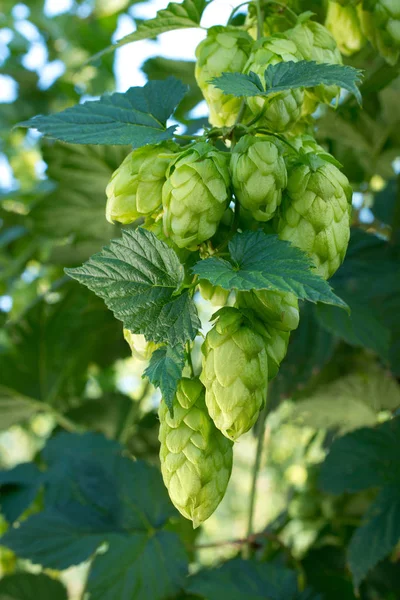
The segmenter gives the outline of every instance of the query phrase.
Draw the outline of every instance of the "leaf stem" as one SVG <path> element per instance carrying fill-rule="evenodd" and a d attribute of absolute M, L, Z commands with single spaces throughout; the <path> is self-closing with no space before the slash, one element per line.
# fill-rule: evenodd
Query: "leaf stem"
<path fill-rule="evenodd" d="M 249 5 L 251 2 L 251 0 L 249 0 L 247 1 L 242 3 L 235 7 L 232 11 L 227 22 L 227 25 L 230 25 L 232 21 L 234 16 L 238 10 L 244 6 Z"/>
<path fill-rule="evenodd" d="M 191 373 L 191 377 L 195 377 L 195 374 L 192 360 L 190 343 L 189 341 L 187 342 L 186 351 L 187 359 L 188 363 Z"/>

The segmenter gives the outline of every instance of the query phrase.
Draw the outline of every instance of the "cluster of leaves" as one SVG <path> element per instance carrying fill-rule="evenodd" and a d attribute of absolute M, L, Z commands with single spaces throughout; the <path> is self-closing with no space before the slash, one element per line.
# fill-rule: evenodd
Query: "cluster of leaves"
<path fill-rule="evenodd" d="M 166 345 L 155 352 L 145 374 L 170 403 L 183 368 L 185 341 L 193 340 L 201 324 L 179 262 L 171 249 L 143 229 L 120 231 L 104 220 L 105 188 L 111 174 L 132 147 L 173 138 L 175 130 L 166 123 L 172 112 L 190 136 L 202 123 L 188 114 L 202 98 L 193 75 L 194 63 L 155 57 L 142 66 L 150 81 L 146 86 L 77 105 L 81 93 L 98 95 L 114 87 L 111 51 L 103 52 L 128 1 L 96 2 L 89 16 L 80 15 L 76 6 L 69 13 L 46 19 L 41 1 L 30 3 L 30 19 L 47 45 L 49 60 L 62 59 L 67 69 L 48 89 L 40 89 L 38 75 L 23 68 L 19 62 L 30 46 L 11 15 L 1 22 L 15 33 L 2 71 L 20 84 L 17 102 L 5 106 L 1 116 L 2 148 L 10 157 L 19 188 L 2 194 L 0 243 L 1 291 L 13 300 L 12 310 L 0 314 L 6 325 L 0 339 L 0 429 L 5 431 L 17 424 L 32 437 L 36 414 L 48 414 L 56 432 L 31 462 L 0 472 L 1 512 L 9 527 L 1 542 L 19 558 L 0 583 L 0 596 L 20 600 L 34 598 L 66 600 L 67 591 L 53 573 L 84 561 L 91 565 L 85 589 L 93 600 L 188 598 L 239 598 L 284 600 L 355 599 L 353 587 L 359 587 L 362 599 L 391 599 L 400 586 L 394 548 L 400 539 L 399 417 L 377 424 L 399 409 L 400 313 L 400 183 L 391 165 L 400 152 L 398 134 L 399 66 L 386 67 L 368 46 L 338 70 L 306 62 L 268 68 L 263 82 L 254 77 L 221 77 L 220 88 L 238 95 L 262 94 L 321 82 L 338 84 L 358 96 L 356 67 L 367 72 L 362 86 L 363 112 L 351 95 L 336 110 L 321 108 L 317 130 L 319 138 L 341 163 L 352 184 L 363 194 L 363 208 L 372 206 L 373 222 L 366 226 L 362 211 L 356 211 L 347 260 L 329 284 L 314 275 L 304 254 L 270 235 L 249 232 L 230 239 L 228 259 L 209 258 L 194 265 L 191 272 L 227 289 L 271 289 L 291 292 L 304 301 L 299 329 L 292 336 L 288 354 L 272 389 L 274 407 L 287 397 L 296 400 L 292 421 L 317 431 L 331 429 L 324 442 L 328 453 L 310 497 L 321 506 L 335 493 L 336 513 L 301 517 L 319 531 L 310 546 L 297 557 L 284 544 L 285 529 L 280 522 L 250 541 L 251 560 L 233 559 L 216 568 L 188 576 L 188 563 L 200 560 L 194 552 L 196 538 L 171 506 L 157 467 L 157 420 L 154 413 L 117 389 L 115 365 L 129 353 L 118 322 L 104 304 L 130 329 Z M 118 46 L 180 28 L 199 27 L 206 0 L 186 0 L 171 4 L 119 42 Z M 27 122 L 50 137 L 75 144 L 41 141 L 40 148 L 49 179 L 41 182 L 27 167 L 33 146 L 11 127 L 37 113 L 47 114 Z M 53 570 L 49 575 L 21 572 L 21 558 Z M 76 72 L 75 56 L 81 63 L 98 52 L 103 59 Z M 64 268 L 78 266 L 68 272 L 96 293 L 101 299 L 64 276 Z M 283 523 L 294 522 L 289 495 Z M 12 3 L 6 2 L 4 14 L 12 15 Z M 0 555 L 2 571 L 7 573 L 2 548 Z M 146 461 L 132 462 L 127 453 Z M 301 584 L 305 576 L 312 590 Z"/>

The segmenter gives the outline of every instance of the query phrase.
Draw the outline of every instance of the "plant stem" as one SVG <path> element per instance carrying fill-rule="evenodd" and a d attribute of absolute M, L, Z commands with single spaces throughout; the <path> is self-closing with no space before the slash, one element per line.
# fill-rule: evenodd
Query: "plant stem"
<path fill-rule="evenodd" d="M 256 4 L 257 18 L 257 39 L 259 39 L 263 37 L 264 31 L 264 11 L 262 7 L 261 6 L 261 1 L 257 0 Z"/>
<path fill-rule="evenodd" d="M 193 377 L 195 376 L 192 359 L 191 352 L 190 342 L 187 342 L 187 350 L 186 355 L 187 353 L 187 359 L 188 363 L 191 373 L 191 377 Z"/>

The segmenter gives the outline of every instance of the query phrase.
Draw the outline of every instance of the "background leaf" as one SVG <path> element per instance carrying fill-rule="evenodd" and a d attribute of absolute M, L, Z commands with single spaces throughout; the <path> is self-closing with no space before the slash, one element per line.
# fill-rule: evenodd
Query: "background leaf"
<path fill-rule="evenodd" d="M 44 574 L 35 574 L 25 572 L 8 575 L 0 580 L 0 600 L 67 600 L 67 591 L 62 583 Z"/>

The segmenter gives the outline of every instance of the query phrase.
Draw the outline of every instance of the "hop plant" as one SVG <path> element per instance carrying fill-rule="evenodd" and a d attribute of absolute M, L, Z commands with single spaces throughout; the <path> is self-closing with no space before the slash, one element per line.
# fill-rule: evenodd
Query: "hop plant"
<path fill-rule="evenodd" d="M 309 19 L 301 21 L 297 26 L 286 32 L 287 37 L 294 41 L 304 60 L 312 60 L 318 63 L 338 64 L 342 64 L 342 58 L 334 38 L 327 28 L 315 21 Z M 336 86 L 330 86 L 320 85 L 315 88 L 307 89 L 305 93 L 310 102 L 309 104 L 311 113 L 319 102 L 331 103 L 332 99 L 339 95 L 340 89 Z"/>
<path fill-rule="evenodd" d="M 135 334 L 127 329 L 123 329 L 123 333 L 125 339 L 129 345 L 133 356 L 140 360 L 146 361 L 150 359 L 154 351 L 162 345 L 151 341 L 147 341 L 144 335 L 140 334 Z"/>
<path fill-rule="evenodd" d="M 198 143 L 178 155 L 176 159 L 170 164 L 167 174 L 167 179 L 164 185 L 162 195 L 164 210 L 163 220 L 165 235 L 171 239 L 179 248 L 195 248 L 200 244 L 214 235 L 230 199 L 230 177 L 228 167 L 228 153 L 224 153 L 217 150 L 209 143 Z"/>
<path fill-rule="evenodd" d="M 247 105 L 254 116 L 258 115 L 263 111 L 262 117 L 259 121 L 260 126 L 265 125 L 275 131 L 280 132 L 288 130 L 299 120 L 302 115 L 304 99 L 304 91 L 300 88 L 281 92 L 270 98 L 265 98 L 258 96 L 247 98 Z M 262 38 L 254 43 L 254 48 L 244 68 L 244 73 L 255 72 L 263 81 L 265 69 L 270 65 L 285 61 L 300 61 L 302 57 L 295 43 L 281 35 L 275 35 L 268 38 Z"/>
<path fill-rule="evenodd" d="M 316 266 L 318 274 L 327 279 L 333 275 L 344 259 L 349 239 L 352 190 L 347 178 L 334 164 L 324 159 L 322 155 L 316 155 L 310 152 L 302 157 L 301 161 L 296 162 L 288 168 L 288 185 L 278 214 L 274 223 L 275 230 L 281 239 L 287 240 L 309 254 Z"/>
<path fill-rule="evenodd" d="M 356 7 L 352 5 L 343 6 L 331 0 L 328 4 L 328 8 L 325 25 L 335 39 L 341 53 L 346 56 L 350 56 L 359 51 L 364 45 L 366 40 L 362 33 L 359 19 Z"/>
<path fill-rule="evenodd" d="M 232 185 L 236 198 L 245 209 L 249 210 L 252 216 L 259 221 L 267 221 L 272 218 L 281 202 L 282 190 L 287 186 L 287 175 L 285 163 L 278 145 L 270 138 L 245 135 L 240 140 L 232 152 L 230 165 L 232 176 Z"/>
<path fill-rule="evenodd" d="M 218 429 L 230 439 L 236 440 L 253 426 L 266 399 L 268 376 L 268 358 L 265 346 L 265 338 L 269 335 L 262 323 L 256 319 L 250 320 L 236 308 L 226 307 L 216 313 L 217 321 L 207 335 L 202 347 L 203 359 L 203 368 L 200 378 L 206 389 L 206 404 L 210 415 Z"/>
<path fill-rule="evenodd" d="M 271 4 L 264 6 L 265 19 L 264 17 L 262 37 L 267 37 L 277 33 L 282 33 L 291 27 L 293 23 L 287 10 L 282 10 L 282 6 L 278 6 Z M 255 39 L 257 39 L 258 32 L 257 21 L 257 12 L 254 5 L 250 3 L 246 19 L 245 26 L 249 34 Z"/>
<path fill-rule="evenodd" d="M 400 53 L 400 4 L 399 0 L 364 0 L 358 7 L 362 30 L 367 39 L 368 39 L 389 64 L 395 65 L 399 59 Z"/>
<path fill-rule="evenodd" d="M 148 145 L 132 151 L 113 174 L 106 190 L 107 199 L 106 212 L 106 219 L 111 222 L 117 221 L 124 224 L 131 223 L 140 217 L 152 214 L 162 205 L 162 188 L 166 178 L 165 174 L 171 158 L 171 154 L 177 150 L 178 146 L 170 141 L 157 145 Z"/>
<path fill-rule="evenodd" d="M 200 280 L 199 285 L 199 290 L 201 294 L 204 299 L 210 301 L 213 306 L 224 306 L 228 299 L 230 291 L 226 290 L 219 286 L 212 285 L 209 281 L 205 280 Z"/>
<path fill-rule="evenodd" d="M 159 432 L 161 468 L 163 479 L 173 503 L 182 515 L 193 521 L 193 528 L 197 527 L 215 511 L 225 494 L 232 468 L 232 443 L 216 428 L 207 411 L 204 398 L 204 388 L 199 380 L 183 378 L 179 383 L 173 405 L 174 413 L 172 417 L 165 402 L 161 402 L 159 410 L 160 428 Z"/>
<path fill-rule="evenodd" d="M 210 112 L 209 120 L 212 125 L 219 127 L 233 125 L 240 109 L 242 99 L 232 96 L 226 95 L 209 81 L 213 78 L 219 76 L 224 72 L 241 72 L 249 56 L 252 39 L 246 32 L 236 27 L 215 26 L 209 29 L 205 40 L 200 43 L 196 50 L 196 61 L 195 77 L 209 107 Z"/>

